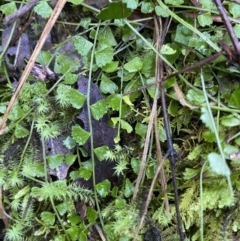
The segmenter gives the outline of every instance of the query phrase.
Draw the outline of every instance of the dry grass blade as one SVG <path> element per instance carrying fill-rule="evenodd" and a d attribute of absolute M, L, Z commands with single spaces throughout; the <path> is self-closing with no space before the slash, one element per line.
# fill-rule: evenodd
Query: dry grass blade
<path fill-rule="evenodd" d="M 20 78 L 18 86 L 10 101 L 6 111 L 0 124 L 0 134 L 4 134 L 5 124 L 12 109 L 16 101 L 17 100 L 21 90 L 29 75 L 33 67 L 37 57 L 40 52 L 45 41 L 56 21 L 64 6 L 66 2 L 66 0 L 59 0 L 56 5 L 53 11 L 51 16 L 48 21 L 32 54 L 24 71 L 22 74 L 21 78 Z"/>

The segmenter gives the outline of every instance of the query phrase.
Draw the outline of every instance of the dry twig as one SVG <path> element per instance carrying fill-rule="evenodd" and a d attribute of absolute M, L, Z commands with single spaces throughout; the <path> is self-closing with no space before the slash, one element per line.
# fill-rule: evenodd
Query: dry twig
<path fill-rule="evenodd" d="M 43 45 L 44 44 L 46 39 L 54 25 L 66 2 L 66 0 L 59 0 L 54 9 L 45 27 L 35 48 L 21 77 L 17 88 L 10 101 L 6 111 L 5 112 L 1 122 L 0 123 L 0 134 L 3 134 L 5 129 L 5 124 L 12 109 L 14 105 L 17 100 L 21 90 L 29 75 L 33 67 L 37 57 L 41 50 Z"/>

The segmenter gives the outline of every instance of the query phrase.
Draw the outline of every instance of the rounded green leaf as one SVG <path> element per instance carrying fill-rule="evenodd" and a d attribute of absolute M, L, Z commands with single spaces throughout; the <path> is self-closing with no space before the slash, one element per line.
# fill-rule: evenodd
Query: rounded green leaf
<path fill-rule="evenodd" d="M 73 89 L 71 89 L 67 92 L 67 96 L 66 96 L 71 104 L 74 108 L 78 109 L 82 108 L 83 105 L 85 101 L 86 97 L 86 96 L 81 93 L 77 90 Z"/>
<path fill-rule="evenodd" d="M 100 86 L 100 91 L 105 94 L 109 93 L 112 94 L 113 94 L 118 90 L 118 86 L 106 76 L 107 75 L 102 74 Z"/>
<path fill-rule="evenodd" d="M 81 222 L 81 218 L 77 215 L 72 215 L 68 216 L 68 218 L 69 222 L 70 220 L 71 225 L 76 225 L 80 223 Z"/>
<path fill-rule="evenodd" d="M 76 49 L 81 56 L 86 56 L 89 52 L 91 49 L 93 45 L 93 43 L 92 43 L 85 38 L 84 38 L 80 36 L 75 36 L 73 39 L 73 43 Z"/>
<path fill-rule="evenodd" d="M 17 11 L 15 10 L 17 10 L 15 1 L 11 1 L 10 3 L 4 4 L 0 7 L 0 11 L 4 12 L 2 13 L 5 14 L 7 16 L 12 14 L 13 13 Z"/>
<path fill-rule="evenodd" d="M 169 16 L 169 15 L 162 7 L 158 6 L 156 6 L 155 9 L 156 15 L 160 16 L 165 18 Z"/>
<path fill-rule="evenodd" d="M 53 225 L 55 221 L 55 214 L 54 214 L 50 212 L 42 212 L 41 214 L 41 218 L 44 223 L 48 225 Z"/>
<path fill-rule="evenodd" d="M 163 45 L 160 51 L 161 54 L 170 55 L 177 53 L 175 52 L 177 51 L 171 48 L 171 47 L 167 45 Z"/>
<path fill-rule="evenodd" d="M 178 111 L 179 107 L 178 102 L 174 100 L 171 100 L 168 108 L 168 113 L 172 116 L 174 117 L 178 115 Z"/>
<path fill-rule="evenodd" d="M 125 69 L 129 72 L 136 72 L 141 70 L 143 65 L 143 63 L 140 57 L 136 57 L 131 60 L 131 61 L 124 65 L 124 69 Z"/>
<path fill-rule="evenodd" d="M 149 13 L 153 12 L 154 8 L 154 6 L 153 2 L 147 2 L 143 1 L 141 5 L 141 12 L 147 14 L 145 13 Z"/>
<path fill-rule="evenodd" d="M 91 112 L 95 120 L 98 120 L 102 118 L 107 112 L 108 108 L 106 104 L 106 101 L 103 99 L 98 101 L 97 102 L 90 106 Z"/>
<path fill-rule="evenodd" d="M 28 130 L 22 126 L 18 124 L 17 124 L 15 128 L 15 129 L 14 133 L 17 138 L 21 138 L 25 137 L 29 135 L 29 130 Z"/>
<path fill-rule="evenodd" d="M 240 124 L 240 119 L 232 115 L 227 115 L 229 116 L 225 116 L 220 119 L 222 125 L 230 127 L 237 126 L 239 126 Z"/>
<path fill-rule="evenodd" d="M 114 49 L 112 47 L 102 44 L 100 44 L 97 49 L 96 48 L 95 55 L 96 63 L 98 67 L 102 67 L 104 66 L 108 63 L 110 63 L 113 59 Z"/>
<path fill-rule="evenodd" d="M 94 224 L 98 216 L 96 211 L 92 208 L 91 207 L 87 207 L 86 215 L 87 219 L 90 224 Z"/>
<path fill-rule="evenodd" d="M 120 94 L 114 94 L 116 95 L 112 95 L 108 96 L 107 101 L 108 105 L 114 110 L 119 110 L 120 108 L 121 98 L 122 98 Z"/>
<path fill-rule="evenodd" d="M 81 126 L 76 125 L 72 127 L 72 136 L 75 141 L 80 145 L 84 145 L 88 139 L 91 135 L 91 134 L 80 127 Z"/>
<path fill-rule="evenodd" d="M 105 155 L 108 150 L 109 152 L 109 147 L 107 146 L 102 146 L 97 148 L 96 149 L 95 147 L 94 152 L 97 157 L 99 161 L 101 161 L 105 159 Z"/>
<path fill-rule="evenodd" d="M 63 160 L 64 158 L 62 154 L 56 154 L 54 155 L 49 156 L 48 155 L 47 160 L 49 164 L 49 166 L 52 170 L 53 169 L 59 166 L 63 163 Z"/>
<path fill-rule="evenodd" d="M 205 13 L 198 15 L 197 19 L 198 17 L 198 21 L 200 25 L 200 26 L 204 27 L 206 26 L 210 26 L 213 22 L 213 18 L 212 20 L 211 13 L 209 12 L 207 13 Z"/>
<path fill-rule="evenodd" d="M 219 154 L 215 153 L 211 153 L 208 155 L 208 159 L 210 164 L 211 169 L 216 173 L 220 175 L 229 176 L 230 174 L 231 173 L 229 168 L 225 160 L 223 160 L 221 156 Z"/>
<path fill-rule="evenodd" d="M 102 182 L 97 184 L 95 187 L 98 193 L 101 197 L 106 197 L 108 194 L 110 190 L 111 185 L 110 181 L 106 180 L 105 180 Z"/>
<path fill-rule="evenodd" d="M 50 17 L 52 13 L 52 9 L 47 2 L 48 1 L 40 1 L 34 8 L 34 12 L 35 12 L 43 18 L 48 18 Z"/>

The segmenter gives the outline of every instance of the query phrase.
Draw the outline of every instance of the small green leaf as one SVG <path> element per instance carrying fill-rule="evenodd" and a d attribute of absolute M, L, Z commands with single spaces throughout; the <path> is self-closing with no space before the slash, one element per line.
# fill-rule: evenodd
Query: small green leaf
<path fill-rule="evenodd" d="M 107 73 L 111 73 L 117 70 L 119 63 L 118 61 L 111 61 L 111 62 L 106 64 L 106 65 L 102 67 L 102 70 Z"/>
<path fill-rule="evenodd" d="M 66 95 L 66 98 L 68 98 L 72 106 L 73 107 L 77 109 L 81 109 L 85 101 L 86 97 L 86 96 L 79 92 L 78 90 L 74 89 L 69 89 Z"/>
<path fill-rule="evenodd" d="M 91 18 L 83 17 L 85 18 L 82 18 L 80 22 L 80 27 L 81 25 L 84 29 L 88 29 L 91 22 Z"/>
<path fill-rule="evenodd" d="M 183 175 L 184 179 L 185 180 L 189 180 L 195 177 L 197 176 L 195 175 L 198 175 L 200 171 L 198 170 L 200 169 L 185 168 Z"/>
<path fill-rule="evenodd" d="M 240 124 L 240 119 L 232 115 L 227 115 L 229 116 L 223 116 L 220 120 L 222 125 L 225 126 L 230 127 L 239 126 Z"/>
<path fill-rule="evenodd" d="M 68 136 L 63 142 L 64 146 L 68 148 L 69 150 L 75 147 L 76 146 L 76 142 L 75 141 L 72 137 Z"/>
<path fill-rule="evenodd" d="M 156 16 L 157 15 L 161 17 L 166 18 L 170 15 L 160 6 L 156 6 L 155 9 Z"/>
<path fill-rule="evenodd" d="M 189 101 L 193 104 L 200 105 L 205 102 L 205 99 L 203 93 L 199 91 L 196 91 L 192 89 L 190 89 L 187 94 L 186 96 Z"/>
<path fill-rule="evenodd" d="M 59 166 L 63 163 L 64 158 L 62 154 L 57 154 L 53 155 L 49 156 L 48 155 L 47 160 L 49 164 L 49 166 L 52 170 L 53 169 Z"/>
<path fill-rule="evenodd" d="M 71 166 L 75 161 L 77 157 L 77 155 L 74 155 L 70 153 L 67 153 L 65 156 L 65 161 L 66 165 Z"/>
<path fill-rule="evenodd" d="M 98 19 L 102 20 L 119 19 L 126 18 L 130 16 L 132 12 L 129 8 L 126 7 L 128 6 L 120 1 L 116 2 L 113 2 L 109 3 L 107 7 L 101 10 L 101 11 L 97 16 Z"/>
<path fill-rule="evenodd" d="M 170 78 L 165 81 L 164 82 L 164 88 L 168 89 L 169 88 L 174 86 L 176 82 L 176 78 L 174 77 L 172 78 Z"/>
<path fill-rule="evenodd" d="M 145 14 L 150 13 L 152 13 L 154 9 L 154 5 L 153 2 L 147 2 L 143 1 L 141 4 L 141 12 Z"/>
<path fill-rule="evenodd" d="M 79 230 L 78 226 L 74 225 L 71 225 L 69 229 L 66 230 L 67 234 L 69 234 L 70 238 L 70 240 L 75 241 L 77 241 L 79 236 Z"/>
<path fill-rule="evenodd" d="M 108 108 L 106 104 L 106 101 L 103 99 L 98 101 L 97 102 L 90 106 L 91 112 L 95 120 L 97 120 L 101 119 L 104 115 L 105 114 L 107 113 Z"/>
<path fill-rule="evenodd" d="M 78 60 L 75 59 L 62 54 L 59 54 L 56 56 L 54 70 L 57 73 L 65 74 L 65 73 L 70 71 L 73 72 L 78 70 L 79 66 Z"/>
<path fill-rule="evenodd" d="M 206 131 L 203 133 L 203 137 L 206 142 L 210 142 L 211 143 L 216 142 L 216 138 L 214 133 L 210 131 Z"/>
<path fill-rule="evenodd" d="M 91 49 L 93 45 L 94 44 L 84 38 L 80 36 L 75 36 L 73 39 L 73 43 L 76 49 L 81 56 L 86 56 L 89 52 Z"/>
<path fill-rule="evenodd" d="M 126 130 L 128 132 L 126 133 L 131 133 L 133 130 L 132 126 L 128 123 L 125 121 L 121 119 L 120 121 L 121 125 L 121 128 Z"/>
<path fill-rule="evenodd" d="M 15 10 L 17 10 L 15 1 L 11 1 L 10 3 L 4 4 L 0 7 L 0 11 L 2 11 L 4 15 L 8 16 L 9 15 L 10 15 L 15 12 L 17 11 Z"/>
<path fill-rule="evenodd" d="M 216 173 L 220 175 L 223 175 L 227 177 L 228 176 L 230 176 L 230 172 L 231 173 L 229 168 L 225 160 L 223 160 L 221 156 L 219 154 L 215 153 L 210 153 L 208 156 L 208 161 L 209 159 L 211 169 Z"/>
<path fill-rule="evenodd" d="M 142 138 L 145 138 L 145 136 L 147 132 L 147 126 L 143 124 L 139 123 L 137 123 L 135 129 L 136 134 L 140 135 Z"/>
<path fill-rule="evenodd" d="M 117 43 L 110 27 L 104 27 L 101 31 L 100 29 L 100 34 L 98 36 L 98 41 L 110 46 L 116 46 L 117 44 Z"/>
<path fill-rule="evenodd" d="M 127 178 L 125 184 L 124 194 L 126 198 L 128 198 L 132 195 L 134 190 L 134 186 L 132 182 Z"/>
<path fill-rule="evenodd" d="M 23 117 L 24 115 L 24 113 L 21 107 L 17 104 L 17 105 L 14 106 L 13 109 L 10 114 L 9 117 L 10 120 L 15 121 Z"/>
<path fill-rule="evenodd" d="M 18 124 L 17 124 L 15 128 L 15 129 L 14 133 L 17 138 L 21 138 L 25 137 L 29 135 L 29 130 L 28 130 L 22 126 Z"/>
<path fill-rule="evenodd" d="M 38 56 L 36 62 L 38 62 L 40 64 L 46 66 L 44 65 L 48 65 L 52 57 L 52 54 L 48 51 L 44 51 L 42 50 Z"/>
<path fill-rule="evenodd" d="M 127 3 L 127 7 L 131 9 L 136 9 L 138 5 L 139 0 L 123 0 L 124 3 Z"/>
<path fill-rule="evenodd" d="M 96 48 L 95 55 L 96 63 L 98 67 L 102 67 L 106 65 L 106 64 L 111 62 L 113 59 L 114 49 L 110 46 L 102 44 L 100 44 L 97 49 Z"/>
<path fill-rule="evenodd" d="M 174 41 L 184 44 L 184 45 L 188 45 L 189 39 L 192 38 L 192 31 L 190 30 L 185 26 L 181 24 L 179 24 L 178 23 L 177 28 L 175 36 Z"/>
<path fill-rule="evenodd" d="M 95 186 L 96 190 L 101 197 L 106 197 L 108 194 L 110 190 L 111 185 L 110 181 L 106 180 L 102 181 L 101 183 L 99 183 Z"/>
<path fill-rule="evenodd" d="M 228 4 L 228 7 L 229 11 L 233 16 L 233 18 L 236 18 L 240 17 L 240 5 L 236 3 L 232 3 Z"/>
<path fill-rule="evenodd" d="M 110 93 L 110 94 L 114 94 L 118 89 L 118 86 L 105 75 L 103 74 L 102 73 L 100 87 L 100 91 L 105 94 Z"/>
<path fill-rule="evenodd" d="M 52 13 L 52 9 L 47 2 L 48 1 L 40 1 L 34 8 L 34 12 L 35 12 L 43 18 L 48 18 L 50 17 Z"/>
<path fill-rule="evenodd" d="M 178 115 L 178 111 L 179 107 L 178 102 L 174 100 L 171 100 L 168 108 L 168 113 L 172 116 L 174 117 Z"/>
<path fill-rule="evenodd" d="M 234 31 L 237 37 L 240 38 L 240 24 L 235 24 L 234 29 Z"/>
<path fill-rule="evenodd" d="M 62 217 L 68 210 L 68 203 L 67 202 L 63 202 L 59 204 L 56 206 L 56 208 L 57 210 Z"/>
<path fill-rule="evenodd" d="M 213 8 L 214 4 L 212 1 L 206 0 L 199 0 L 199 3 L 201 3 L 203 9 L 206 9 L 211 10 Z"/>
<path fill-rule="evenodd" d="M 177 53 L 175 52 L 177 51 L 173 49 L 168 45 L 163 45 L 160 51 L 161 54 L 170 55 Z"/>
<path fill-rule="evenodd" d="M 68 216 L 68 219 L 71 224 L 72 225 L 76 225 L 80 223 L 81 222 L 81 218 L 77 215 L 72 215 Z"/>
<path fill-rule="evenodd" d="M 87 241 L 87 235 L 85 233 L 81 232 L 79 235 L 79 241 Z"/>
<path fill-rule="evenodd" d="M 86 215 L 87 219 L 90 224 L 94 224 L 98 216 L 97 212 L 92 208 L 91 207 L 87 207 Z"/>
<path fill-rule="evenodd" d="M 108 105 L 114 110 L 117 110 L 117 112 L 120 108 L 121 100 L 122 98 L 120 94 L 114 94 L 116 95 L 112 95 L 108 96 L 107 101 Z"/>
<path fill-rule="evenodd" d="M 126 205 L 126 200 L 122 198 L 119 198 L 115 200 L 115 205 L 117 209 L 120 209 L 125 207 Z"/>
<path fill-rule="evenodd" d="M 229 106 L 232 107 L 240 108 L 240 89 L 235 89 L 233 92 L 229 101 Z"/>
<path fill-rule="evenodd" d="M 91 135 L 91 134 L 80 127 L 81 126 L 76 125 L 72 127 L 72 136 L 75 141 L 80 145 L 84 145 L 88 139 Z"/>
<path fill-rule="evenodd" d="M 207 108 L 206 107 L 202 107 L 201 110 L 202 114 L 200 118 L 205 125 L 213 132 L 214 132 L 214 128 L 211 118 L 210 114 Z"/>
<path fill-rule="evenodd" d="M 99 161 L 103 161 L 105 159 L 105 155 L 108 150 L 109 152 L 109 147 L 107 146 L 100 146 L 102 147 L 98 147 L 94 149 L 94 152 L 97 157 Z"/>
<path fill-rule="evenodd" d="M 72 84 L 76 83 L 77 79 L 78 79 L 78 75 L 77 74 L 67 73 L 64 75 L 64 82 L 62 83 L 67 84 Z"/>
<path fill-rule="evenodd" d="M 132 158 L 131 159 L 131 166 L 135 174 L 138 174 L 140 169 L 140 164 L 141 164 L 140 160 L 134 157 Z"/>
<path fill-rule="evenodd" d="M 155 55 L 151 52 L 153 51 L 148 51 L 145 55 L 144 53 L 142 64 L 142 66 L 141 73 L 146 76 L 144 77 L 150 78 L 154 72 L 155 68 Z"/>
<path fill-rule="evenodd" d="M 202 152 L 204 148 L 204 146 L 202 145 L 199 145 L 195 146 L 193 150 L 188 154 L 187 158 L 190 160 L 195 160 L 199 158 L 201 153 L 202 153 Z"/>
<path fill-rule="evenodd" d="M 124 69 L 128 70 L 127 71 L 131 73 L 132 72 L 136 72 L 141 70 L 143 65 L 143 63 L 140 57 L 136 57 L 129 62 L 124 65 Z"/>
<path fill-rule="evenodd" d="M 92 174 L 93 167 L 92 162 L 93 161 L 86 161 L 84 162 L 83 162 L 79 170 L 80 177 L 81 177 L 86 180 L 89 180 Z"/>
<path fill-rule="evenodd" d="M 123 99 L 126 104 L 130 106 L 134 106 L 134 104 L 130 101 L 129 96 L 130 95 L 125 95 L 127 96 L 123 96 Z"/>
<path fill-rule="evenodd" d="M 49 212 L 42 212 L 41 214 L 41 218 L 44 223 L 51 226 L 52 225 L 55 223 L 55 215 L 53 213 Z"/>
<path fill-rule="evenodd" d="M 116 187 L 113 187 L 111 193 L 112 197 L 116 197 L 115 198 L 118 196 L 118 187 L 114 186 Z"/>
<path fill-rule="evenodd" d="M 204 27 L 206 26 L 210 26 L 213 22 L 213 18 L 212 20 L 211 14 L 212 13 L 209 12 L 205 13 L 198 15 L 198 21 L 200 25 L 200 26 Z"/>

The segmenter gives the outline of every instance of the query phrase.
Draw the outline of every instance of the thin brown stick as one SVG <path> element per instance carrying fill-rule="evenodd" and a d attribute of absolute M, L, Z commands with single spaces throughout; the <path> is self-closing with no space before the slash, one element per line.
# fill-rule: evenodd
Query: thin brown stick
<path fill-rule="evenodd" d="M 132 200 L 135 201 L 137 194 L 139 190 L 140 182 L 141 182 L 144 171 L 146 165 L 147 155 L 149 148 L 149 142 L 152 131 L 153 123 L 157 110 L 157 103 L 159 92 L 159 88 L 156 88 L 154 99 L 151 112 L 150 115 L 147 132 L 145 140 L 144 148 L 142 157 L 141 162 L 139 173 L 137 178 L 135 186 Z"/>
<path fill-rule="evenodd" d="M 21 90 L 31 71 L 34 65 L 36 59 L 38 55 L 41 50 L 44 43 L 51 30 L 63 8 L 66 2 L 66 0 L 59 0 L 54 9 L 51 16 L 48 21 L 32 54 L 31 58 L 30 58 L 26 67 L 19 81 L 18 87 L 17 88 L 10 101 L 6 111 L 5 112 L 1 122 L 0 123 L 0 134 L 4 133 L 5 124 L 10 113 L 19 95 Z"/>
<path fill-rule="evenodd" d="M 168 217 L 170 217 L 170 207 L 168 198 L 167 193 L 167 184 L 165 175 L 164 168 L 161 168 L 159 172 L 159 173 L 161 188 L 164 198 L 165 209 Z M 161 166 L 163 165 L 164 157 L 163 159 L 161 147 L 159 139 L 158 129 L 157 120 L 157 116 L 155 116 L 154 124 L 155 130 L 155 135 L 156 147 L 157 153 L 156 151 L 158 161 L 158 165 Z"/>

